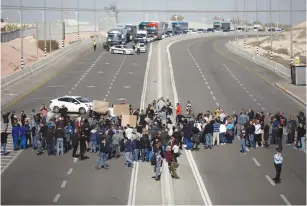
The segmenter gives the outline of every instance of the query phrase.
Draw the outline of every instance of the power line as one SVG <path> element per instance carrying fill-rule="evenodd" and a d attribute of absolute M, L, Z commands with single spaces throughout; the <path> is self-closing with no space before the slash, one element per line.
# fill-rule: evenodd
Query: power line
<path fill-rule="evenodd" d="M 212 13 L 224 13 L 241 12 L 245 12 L 254 13 L 257 11 L 255 10 L 251 10 L 245 11 L 244 9 L 242 10 L 169 10 L 171 9 L 163 10 L 152 10 L 122 9 L 118 9 L 117 11 L 122 13 L 129 12 L 137 12 L 158 13 L 170 12 L 175 13 L 201 13 L 205 12 Z M 78 8 L 71 8 L 51 7 L 46 7 L 46 10 L 59 11 L 78 11 Z M 102 8 L 102 9 L 81 8 L 79 8 L 79 11 L 98 12 L 111 12 L 110 10 Z M 272 12 L 276 13 L 281 12 L 289 12 L 292 10 L 288 9 L 284 9 L 282 10 L 271 10 L 273 11 L 267 10 L 259 10 L 256 12 L 265 13 Z M 2 5 L 0 10 L 19 10 L 21 6 L 14 6 Z M 29 6 L 24 6 L 23 9 L 26 10 L 43 10 L 44 8 L 45 7 Z M 305 9 L 298 9 L 294 10 L 293 8 L 292 12 L 306 12 L 307 10 Z"/>

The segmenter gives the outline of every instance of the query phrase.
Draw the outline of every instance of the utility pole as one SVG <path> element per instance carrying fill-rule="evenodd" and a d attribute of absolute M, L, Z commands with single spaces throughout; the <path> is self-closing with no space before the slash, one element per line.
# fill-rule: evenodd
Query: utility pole
<path fill-rule="evenodd" d="M 237 20 L 236 35 L 236 43 L 238 47 L 239 45 L 238 32 L 239 18 L 239 2 L 240 1 L 236 0 L 236 4 L 237 16 Z"/>
<path fill-rule="evenodd" d="M 273 37 L 272 33 L 273 35 L 272 30 L 272 0 L 269 1 L 270 5 L 270 36 L 271 40 L 270 45 L 271 48 L 270 55 L 271 60 L 273 60 Z"/>
<path fill-rule="evenodd" d="M 64 6 L 64 1 L 66 0 L 62 0 L 62 8 L 61 21 L 62 35 L 62 43 L 61 47 L 64 48 L 64 39 L 65 37 L 64 30 L 65 32 L 64 27 L 65 27 L 64 20 L 64 11 L 65 13 Z"/>
<path fill-rule="evenodd" d="M 256 54 L 258 57 L 259 53 L 259 38 L 258 34 L 260 23 L 259 25 L 258 16 L 258 0 L 256 0 L 256 19 L 257 31 L 256 29 L 257 37 L 257 41 Z"/>
<path fill-rule="evenodd" d="M 245 6 L 246 1 L 244 0 L 243 5 L 244 9 L 243 10 L 245 11 L 243 16 L 244 16 L 245 25 L 244 23 L 245 27 L 244 32 L 245 32 L 244 37 L 244 49 L 246 49 L 246 13 L 245 8 L 246 10 L 246 4 Z"/>
<path fill-rule="evenodd" d="M 290 63 L 292 67 L 293 63 L 293 43 L 292 34 L 293 36 L 292 31 L 292 0 L 290 0 Z"/>
<path fill-rule="evenodd" d="M 22 0 L 20 0 L 20 6 L 21 4 L 20 13 L 20 26 L 21 26 L 20 30 L 21 46 L 21 69 L 25 68 L 24 67 L 24 58 L 23 43 L 23 4 Z"/>
<path fill-rule="evenodd" d="M 79 0 L 77 0 L 77 20 L 78 34 L 78 41 L 80 41 L 79 27 Z"/>
<path fill-rule="evenodd" d="M 44 17 L 44 50 L 45 58 L 47 56 L 46 52 L 47 54 L 46 45 L 46 0 L 44 0 L 44 15 L 43 13 Z"/>

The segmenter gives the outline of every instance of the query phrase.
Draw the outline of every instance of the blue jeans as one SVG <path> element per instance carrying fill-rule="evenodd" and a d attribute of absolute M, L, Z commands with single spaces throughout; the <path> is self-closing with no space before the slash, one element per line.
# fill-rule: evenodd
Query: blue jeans
<path fill-rule="evenodd" d="M 249 134 L 249 136 L 250 146 L 255 148 L 256 147 L 254 139 L 254 134 Z"/>
<path fill-rule="evenodd" d="M 205 135 L 206 139 L 206 147 L 212 147 L 212 134 L 210 133 Z"/>
<path fill-rule="evenodd" d="M 20 145 L 20 149 L 26 149 L 26 136 L 22 136 L 21 139 Z"/>
<path fill-rule="evenodd" d="M 90 141 L 90 148 L 91 152 L 96 152 L 97 145 L 97 141 L 95 139 L 94 141 Z"/>
<path fill-rule="evenodd" d="M 301 149 L 304 150 L 305 150 L 305 137 L 301 137 Z"/>
<path fill-rule="evenodd" d="M 138 161 L 139 149 L 133 149 L 133 161 Z"/>
<path fill-rule="evenodd" d="M 162 148 L 161 146 L 162 151 L 162 155 L 164 159 L 166 155 L 166 146 L 163 142 L 162 144 Z"/>
<path fill-rule="evenodd" d="M 241 142 L 242 153 L 245 153 L 246 151 L 246 143 L 244 139 L 242 139 Z"/>
<path fill-rule="evenodd" d="M 64 154 L 63 145 L 63 138 L 58 138 L 57 141 L 56 149 L 57 151 L 57 155 L 60 155 L 60 152 L 62 156 Z"/>
<path fill-rule="evenodd" d="M 13 136 L 13 143 L 14 150 L 18 148 L 18 136 L 14 136 L 16 137 Z"/>
<path fill-rule="evenodd" d="M 106 162 L 108 158 L 108 154 L 106 153 L 100 152 L 99 154 L 99 158 L 97 162 L 97 166 L 103 165 L 105 168 L 107 166 Z"/>
<path fill-rule="evenodd" d="M 54 148 L 54 146 L 50 144 L 48 144 L 46 145 L 48 154 L 49 155 L 53 154 Z"/>
<path fill-rule="evenodd" d="M 146 158 L 147 163 L 149 160 L 149 152 L 147 148 L 143 149 L 142 150 L 142 161 L 144 162 Z"/>
<path fill-rule="evenodd" d="M 128 167 L 133 164 L 133 163 L 130 158 L 131 152 L 125 152 L 125 157 L 126 163 L 125 161 L 125 166 Z"/>
<path fill-rule="evenodd" d="M 220 138 L 220 142 L 222 143 L 226 143 L 226 137 L 224 132 L 219 134 Z"/>
<path fill-rule="evenodd" d="M 5 156 L 6 152 L 6 143 L 2 143 L 1 148 L 2 146 L 2 152 Z"/>
<path fill-rule="evenodd" d="M 38 153 L 42 151 L 42 140 L 41 142 L 38 138 L 36 142 L 38 148 L 37 151 Z"/>

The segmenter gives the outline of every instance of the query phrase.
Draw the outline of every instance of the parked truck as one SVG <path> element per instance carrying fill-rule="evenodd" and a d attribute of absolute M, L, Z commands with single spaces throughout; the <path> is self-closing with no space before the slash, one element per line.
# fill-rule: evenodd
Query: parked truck
<path fill-rule="evenodd" d="M 172 28 L 173 32 L 175 35 L 182 34 L 184 30 L 188 30 L 188 22 L 185 22 L 175 21 L 171 23 Z"/>
<path fill-rule="evenodd" d="M 222 23 L 221 25 L 221 29 L 223 32 L 227 32 L 234 31 L 234 27 L 232 23 L 231 23 L 225 22 L 227 23 Z"/>
<path fill-rule="evenodd" d="M 265 31 L 265 30 L 264 26 L 259 24 L 255 24 L 253 27 L 255 32 L 256 31 L 258 30 L 259 31 Z"/>
<path fill-rule="evenodd" d="M 161 40 L 162 38 L 162 34 L 167 31 L 168 27 L 168 23 L 164 22 L 152 21 L 153 22 L 148 22 L 146 26 L 146 28 L 148 36 L 153 36 L 154 38 L 154 40 Z"/>
<path fill-rule="evenodd" d="M 119 45 L 124 44 L 127 42 L 127 36 L 126 38 L 127 32 L 125 29 L 120 28 L 116 28 L 114 29 L 109 30 L 106 36 L 106 41 L 103 45 L 104 49 L 109 50 L 109 48 L 115 45 Z"/>

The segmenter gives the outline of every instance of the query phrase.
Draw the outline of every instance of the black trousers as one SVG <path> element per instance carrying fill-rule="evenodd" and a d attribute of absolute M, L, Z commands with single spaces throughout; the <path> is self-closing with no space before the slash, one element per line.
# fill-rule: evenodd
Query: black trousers
<path fill-rule="evenodd" d="M 140 49 L 137 49 L 137 55 L 140 55 Z"/>
<path fill-rule="evenodd" d="M 255 143 L 259 145 L 257 146 L 261 146 L 261 142 L 262 138 L 261 140 L 261 134 L 256 134 L 254 135 Z"/>
<path fill-rule="evenodd" d="M 275 181 L 280 181 L 281 170 L 282 168 L 282 164 L 276 164 L 274 163 L 276 171 Z"/>
<path fill-rule="evenodd" d="M 288 139 L 287 138 L 287 143 L 290 144 L 294 143 L 294 133 L 288 133 L 287 137 Z"/>
<path fill-rule="evenodd" d="M 276 142 L 278 146 L 279 149 L 282 150 L 282 137 L 276 137 Z"/>
<path fill-rule="evenodd" d="M 96 45 L 94 45 L 94 51 L 96 51 Z"/>
<path fill-rule="evenodd" d="M 76 158 L 74 157 L 76 157 L 76 153 L 79 145 L 79 143 L 75 143 L 77 144 L 73 145 L 73 148 L 72 157 Z"/>
<path fill-rule="evenodd" d="M 85 158 L 86 146 L 85 139 L 81 139 L 80 142 L 80 155 L 81 159 L 84 159 Z"/>

